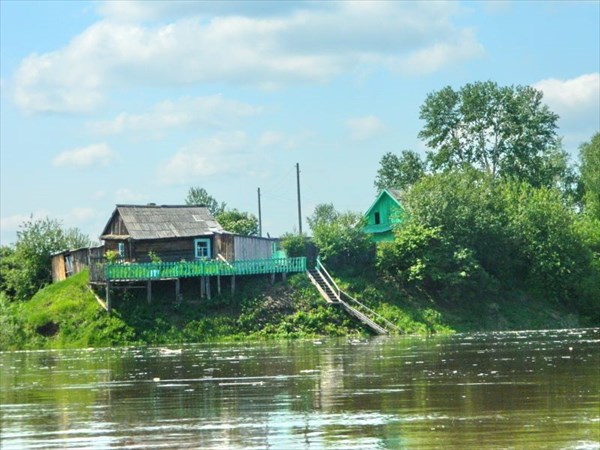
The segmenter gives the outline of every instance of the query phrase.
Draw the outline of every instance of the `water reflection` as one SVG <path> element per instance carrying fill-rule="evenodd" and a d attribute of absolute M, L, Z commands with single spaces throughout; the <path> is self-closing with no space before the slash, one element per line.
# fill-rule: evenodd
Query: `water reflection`
<path fill-rule="evenodd" d="M 489 333 L 429 338 L 381 338 L 359 341 L 343 340 L 237 344 L 189 345 L 181 349 L 135 348 L 0 353 L 0 441 L 2 449 L 41 448 L 222 448 L 234 449 L 295 448 L 317 449 L 474 448 L 600 448 L 600 329 L 535 332 Z"/>

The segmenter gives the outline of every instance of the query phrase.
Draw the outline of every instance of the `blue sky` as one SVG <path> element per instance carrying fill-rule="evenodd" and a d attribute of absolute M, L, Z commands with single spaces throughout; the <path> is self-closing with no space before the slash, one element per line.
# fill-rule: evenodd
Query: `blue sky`
<path fill-rule="evenodd" d="M 21 1 L 1 0 L 0 5 L 0 75 L 1 79 L 0 188 L 1 244 L 14 243 L 18 226 L 29 217 L 52 217 L 97 238 L 116 204 L 182 204 L 190 186 L 200 186 L 230 207 L 257 213 L 257 187 L 262 191 L 263 231 L 273 236 L 298 229 L 295 164 L 300 163 L 303 217 L 309 215 L 318 203 L 332 203 L 340 210 L 365 211 L 375 198 L 373 183 L 382 154 L 410 149 L 424 154 L 426 149 L 416 136 L 421 128 L 419 109 L 427 94 L 448 85 L 458 88 L 471 81 L 493 80 L 502 85 L 532 85 L 543 91 L 546 103 L 560 116 L 559 129 L 565 147 L 576 159 L 578 146 L 600 129 L 600 1 L 355 2 L 261 2 Z"/>

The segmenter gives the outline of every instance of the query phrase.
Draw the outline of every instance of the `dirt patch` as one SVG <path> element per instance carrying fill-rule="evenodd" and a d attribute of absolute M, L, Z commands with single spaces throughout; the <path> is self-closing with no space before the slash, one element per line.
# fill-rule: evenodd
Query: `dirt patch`
<path fill-rule="evenodd" d="M 50 337 L 54 336 L 58 333 L 59 329 L 59 325 L 56 323 L 51 321 L 47 323 L 36 328 L 36 332 L 46 337 Z"/>

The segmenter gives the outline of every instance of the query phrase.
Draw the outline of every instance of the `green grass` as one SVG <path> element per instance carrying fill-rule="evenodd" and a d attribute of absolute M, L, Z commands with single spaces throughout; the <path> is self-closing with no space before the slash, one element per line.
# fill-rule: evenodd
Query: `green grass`
<path fill-rule="evenodd" d="M 125 345 L 164 345 L 197 342 L 257 339 L 303 338 L 322 336 L 366 335 L 370 333 L 340 308 L 325 304 L 304 274 L 293 275 L 285 282 L 270 283 L 264 276 L 238 278 L 235 297 L 225 285 L 223 295 L 200 299 L 198 281 L 191 278 L 182 282 L 183 301 L 175 302 L 173 282 L 157 282 L 153 284 L 153 303 L 147 304 L 145 289 L 118 290 L 113 293 L 113 312 L 109 315 L 100 306 L 87 286 L 88 274 L 83 272 L 66 280 L 46 287 L 27 302 L 12 302 L 0 294 L 0 350 L 37 348 L 90 347 Z M 341 288 L 396 325 L 406 334 L 423 334 L 499 330 L 579 327 L 578 315 L 556 302 L 533 299 L 518 293 L 507 293 L 503 298 L 466 299 L 451 302 L 437 301 L 420 292 L 408 292 L 378 278 L 375 273 L 353 274 L 336 277 Z"/>

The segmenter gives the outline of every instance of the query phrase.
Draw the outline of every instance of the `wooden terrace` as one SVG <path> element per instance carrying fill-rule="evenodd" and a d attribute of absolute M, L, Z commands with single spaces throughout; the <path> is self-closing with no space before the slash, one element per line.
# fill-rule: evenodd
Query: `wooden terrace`
<path fill-rule="evenodd" d="M 306 271 L 306 257 L 287 258 L 279 258 L 231 261 L 221 260 L 207 260 L 167 262 L 133 263 L 128 262 L 106 263 L 96 263 L 91 271 L 90 278 L 91 282 L 155 280 L 197 277 L 248 275 L 292 273 Z"/>

